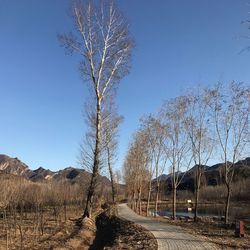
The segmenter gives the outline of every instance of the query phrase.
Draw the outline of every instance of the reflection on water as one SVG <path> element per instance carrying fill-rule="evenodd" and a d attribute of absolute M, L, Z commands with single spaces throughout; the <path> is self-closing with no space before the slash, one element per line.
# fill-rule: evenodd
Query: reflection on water
<path fill-rule="evenodd" d="M 234 206 L 230 207 L 229 214 L 230 220 L 240 219 L 250 223 L 250 206 L 248 205 L 242 205 L 242 207 L 238 206 Z M 203 206 L 201 205 L 198 209 L 198 215 L 201 216 L 220 216 L 218 217 L 224 216 L 224 205 L 215 205 Z M 177 214 L 176 212 L 177 217 L 180 216 L 186 216 L 193 217 L 194 215 L 194 209 L 191 210 L 193 211 L 188 211 L 188 207 L 182 208 L 184 207 L 177 207 Z M 172 209 L 168 207 L 160 207 L 158 211 L 158 215 L 163 216 L 171 216 L 172 214 Z M 154 212 L 154 209 L 150 211 Z"/>

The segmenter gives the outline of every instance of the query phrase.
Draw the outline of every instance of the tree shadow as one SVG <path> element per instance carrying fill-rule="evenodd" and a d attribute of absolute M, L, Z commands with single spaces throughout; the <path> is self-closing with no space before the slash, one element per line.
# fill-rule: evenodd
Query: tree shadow
<path fill-rule="evenodd" d="M 96 228 L 97 226 L 96 236 L 92 244 L 89 249 L 92 250 L 97 250 L 102 249 L 106 246 L 112 246 L 113 243 L 116 237 L 116 228 L 119 223 L 116 221 L 115 217 L 111 216 L 110 218 L 105 212 L 97 216 L 96 221 Z"/>

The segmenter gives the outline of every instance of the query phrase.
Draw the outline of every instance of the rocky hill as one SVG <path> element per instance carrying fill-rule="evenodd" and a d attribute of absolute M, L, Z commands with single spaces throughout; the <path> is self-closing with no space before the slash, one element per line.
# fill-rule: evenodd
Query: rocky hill
<path fill-rule="evenodd" d="M 52 171 L 48 169 L 44 169 L 43 167 L 39 167 L 39 168 L 35 170 L 31 170 L 28 166 L 17 158 L 12 158 L 6 155 L 0 154 L 0 173 L 9 174 L 22 177 L 28 180 L 35 182 L 43 182 L 54 181 L 61 182 L 66 181 L 71 183 L 80 182 L 86 183 L 91 178 L 91 174 L 83 169 L 73 168 L 75 167 L 69 167 L 62 170 L 56 171 Z M 99 176 L 101 183 L 109 186 L 110 182 L 108 178 L 104 176 Z"/>
<path fill-rule="evenodd" d="M 201 181 L 203 186 L 212 186 L 219 185 L 223 184 L 224 180 L 224 165 L 223 163 L 219 163 L 211 166 L 202 166 L 203 172 Z M 250 178 L 250 156 L 249 158 L 236 162 L 234 169 L 235 172 L 233 181 L 235 182 L 239 181 L 243 179 Z M 194 166 L 194 167 L 188 170 L 187 172 L 183 173 L 178 172 L 181 179 L 183 175 L 183 177 L 182 181 L 180 184 L 178 188 L 178 189 L 183 190 L 187 190 L 194 191 L 195 170 L 197 166 Z M 165 189 L 170 191 L 172 188 L 172 176 L 171 174 L 165 175 L 166 174 L 159 176 L 161 182 Z M 230 162 L 227 164 L 231 164 Z"/>
<path fill-rule="evenodd" d="M 12 158 L 6 155 L 0 154 L 0 171 L 7 174 L 10 174 L 22 176 L 28 179 L 31 174 L 32 176 L 32 172 L 26 164 L 22 162 L 17 158 Z"/>

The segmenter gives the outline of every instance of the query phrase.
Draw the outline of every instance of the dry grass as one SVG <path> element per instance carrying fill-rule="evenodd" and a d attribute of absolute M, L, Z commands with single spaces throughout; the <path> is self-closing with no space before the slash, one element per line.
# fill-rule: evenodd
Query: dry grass
<path fill-rule="evenodd" d="M 77 230 L 76 222 L 76 218 L 80 217 L 81 209 L 78 207 L 72 207 L 68 212 L 68 219 L 64 222 L 64 217 L 62 213 L 60 213 L 55 216 L 53 209 L 49 209 L 43 212 L 43 226 L 40 221 L 36 218 L 37 214 L 33 213 L 26 213 L 20 222 L 20 215 L 14 218 L 9 215 L 7 224 L 3 218 L 0 219 L 0 250 L 10 249 L 20 250 L 21 249 L 26 250 L 35 249 L 39 250 L 60 249 L 63 245 L 64 249 L 73 249 L 71 248 L 65 248 L 65 243 L 70 240 L 73 246 L 75 244 L 73 238 L 80 232 L 79 227 Z M 16 219 L 16 224 L 13 223 Z"/>
<path fill-rule="evenodd" d="M 203 201 L 211 201 L 216 202 L 225 201 L 226 199 L 227 192 L 226 191 L 226 186 L 224 185 L 220 185 L 216 186 L 207 186 L 202 188 L 200 192 L 200 200 Z M 234 201 L 250 201 L 249 190 L 250 182 L 250 178 L 246 179 L 242 179 L 241 181 L 235 182 L 232 185 L 232 195 L 231 200 Z"/>

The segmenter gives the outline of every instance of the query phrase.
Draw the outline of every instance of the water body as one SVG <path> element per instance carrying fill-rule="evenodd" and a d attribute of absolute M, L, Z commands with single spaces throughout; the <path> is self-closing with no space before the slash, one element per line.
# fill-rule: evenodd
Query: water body
<path fill-rule="evenodd" d="M 229 216 L 231 221 L 238 220 L 242 220 L 249 225 L 250 225 L 250 205 L 246 205 L 242 204 L 243 205 L 235 206 L 231 206 L 229 212 Z M 201 205 L 198 209 L 198 216 L 207 216 L 211 217 L 216 216 L 220 217 L 224 216 L 224 205 L 219 204 L 215 204 L 213 205 Z M 194 217 L 194 209 L 191 210 L 193 211 L 188 211 L 188 207 L 183 207 L 177 206 L 177 211 L 176 213 L 177 217 L 184 216 L 188 216 L 192 218 Z M 161 206 L 159 209 L 157 214 L 160 216 L 172 216 L 172 211 L 171 207 L 165 207 Z M 154 211 L 152 208 L 151 212 L 153 215 Z"/>

